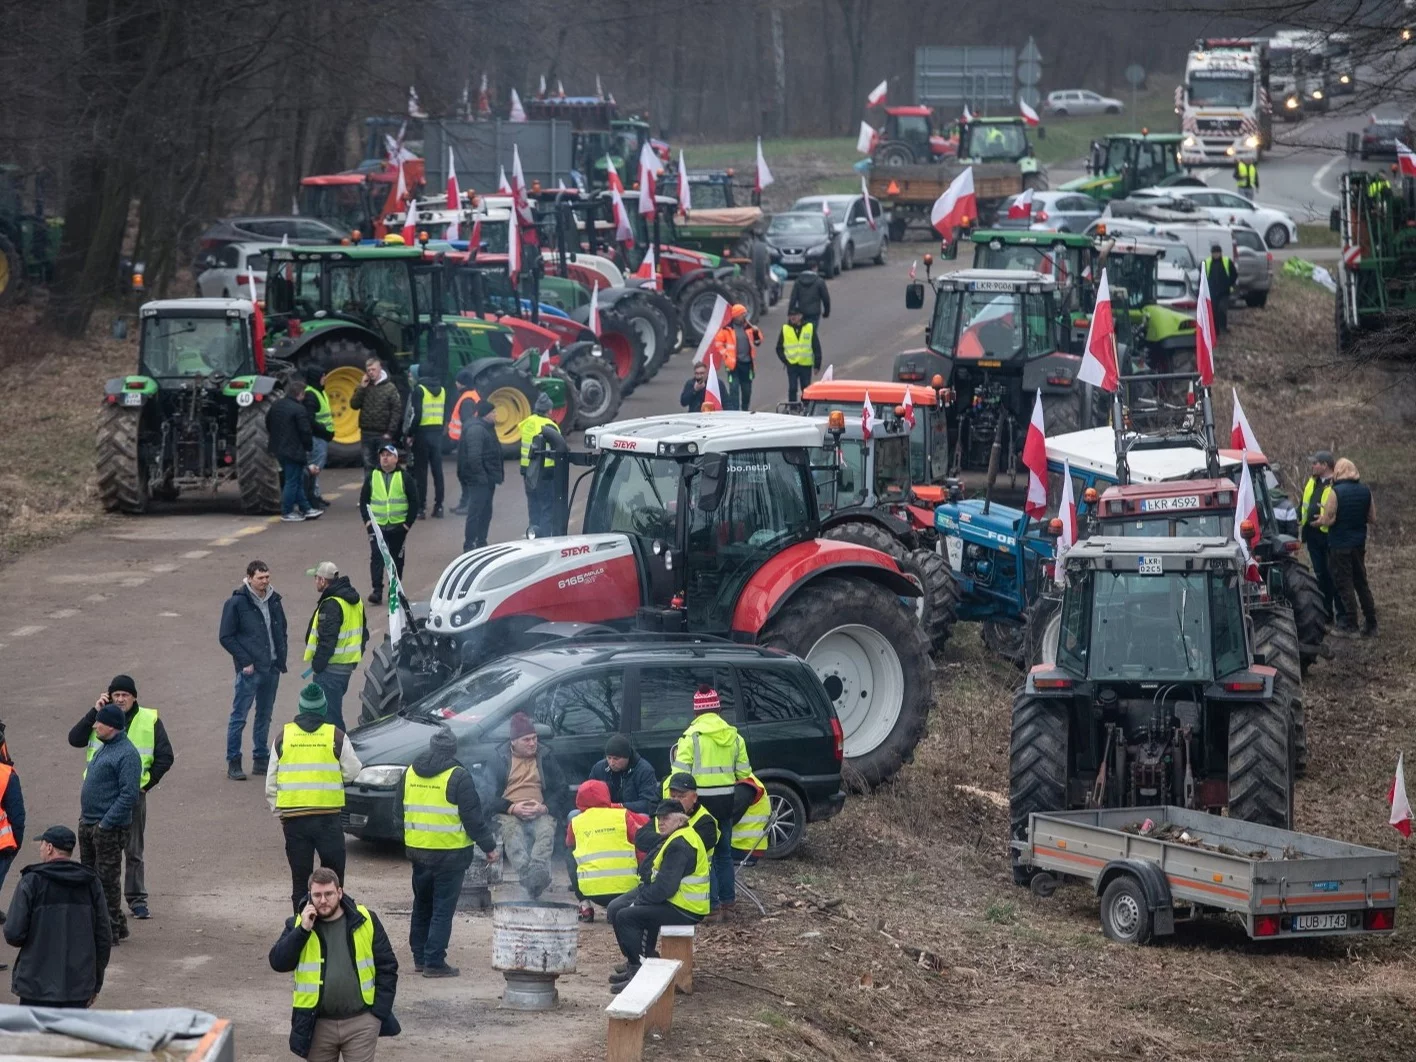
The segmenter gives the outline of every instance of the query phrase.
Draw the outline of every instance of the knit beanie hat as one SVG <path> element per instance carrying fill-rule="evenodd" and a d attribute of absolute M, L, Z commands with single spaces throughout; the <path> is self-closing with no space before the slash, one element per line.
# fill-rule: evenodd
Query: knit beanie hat
<path fill-rule="evenodd" d="M 552 400 L 547 393 L 541 392 L 536 398 L 534 406 L 534 411 L 538 414 L 543 416 L 549 414 L 554 407 Z"/>
<path fill-rule="evenodd" d="M 118 674 L 111 681 L 108 688 L 108 692 L 110 696 L 116 692 L 126 692 L 135 697 L 137 693 L 135 682 L 131 677 L 125 674 Z"/>
<path fill-rule="evenodd" d="M 117 730 L 124 730 L 126 723 L 123 711 L 115 704 L 107 704 L 97 712 L 96 722 Z"/>
<path fill-rule="evenodd" d="M 693 711 L 697 713 L 707 711 L 720 711 L 720 699 L 717 691 L 709 685 L 705 684 L 699 687 L 693 698 Z"/>
<path fill-rule="evenodd" d="M 632 755 L 633 749 L 630 739 L 622 733 L 617 733 L 610 736 L 606 742 L 604 752 L 607 757 L 611 756 L 628 758 Z"/>
<path fill-rule="evenodd" d="M 311 682 L 302 689 L 299 696 L 298 711 L 303 714 L 325 715 L 327 710 L 327 703 L 326 696 L 323 690 L 318 684 Z"/>
<path fill-rule="evenodd" d="M 510 738 L 514 740 L 536 734 L 534 723 L 524 712 L 517 712 L 510 718 Z"/>
<path fill-rule="evenodd" d="M 448 727 L 442 725 L 433 735 L 430 740 L 429 748 L 431 752 L 447 755 L 455 754 L 457 750 L 457 744 L 456 737 Z"/>

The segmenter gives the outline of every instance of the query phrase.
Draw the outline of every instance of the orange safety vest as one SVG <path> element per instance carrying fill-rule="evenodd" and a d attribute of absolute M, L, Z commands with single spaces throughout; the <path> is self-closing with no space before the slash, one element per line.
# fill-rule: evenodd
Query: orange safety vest
<path fill-rule="evenodd" d="M 480 395 L 474 388 L 462 394 L 453 407 L 450 418 L 447 424 L 447 433 L 449 438 L 454 441 L 459 441 L 461 436 L 461 408 L 464 402 L 469 401 L 475 402 L 480 401 Z"/>
<path fill-rule="evenodd" d="M 18 844 L 14 836 L 13 829 L 7 815 L 0 806 L 0 854 L 18 850 Z M 0 801 L 2 801 L 14 771 L 13 766 L 6 764 L 0 764 Z"/>
<path fill-rule="evenodd" d="M 730 372 L 735 370 L 737 363 L 737 353 L 735 331 L 730 322 L 718 331 L 715 337 L 714 347 L 719 363 Z M 756 327 L 748 325 L 746 332 L 753 350 L 761 344 L 762 334 Z"/>

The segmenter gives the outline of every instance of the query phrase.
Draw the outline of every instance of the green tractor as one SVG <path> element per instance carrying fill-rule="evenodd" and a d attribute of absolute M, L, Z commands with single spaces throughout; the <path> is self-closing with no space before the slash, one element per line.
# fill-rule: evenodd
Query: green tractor
<path fill-rule="evenodd" d="M 280 381 L 265 372 L 265 361 L 253 334 L 253 307 L 247 300 L 201 298 L 154 301 L 141 306 L 138 373 L 107 381 L 97 436 L 98 491 L 105 509 L 136 514 L 146 512 L 152 500 L 174 501 L 182 490 L 214 491 L 229 481 L 238 484 L 242 509 L 249 513 L 276 513 L 280 507 L 280 477 L 276 459 L 268 452 L 265 416 Z"/>
<path fill-rule="evenodd" d="M 1340 236 L 1342 251 L 1336 267 L 1335 326 L 1337 355 L 1350 356 L 1357 352 L 1386 357 L 1408 357 L 1414 349 L 1407 321 L 1416 302 L 1416 203 L 1416 181 L 1399 177 L 1390 183 L 1383 174 L 1354 170 L 1342 174 L 1339 183 L 1340 202 L 1330 212 L 1330 228 Z"/>
<path fill-rule="evenodd" d="M 1180 162 L 1180 146 L 1185 134 L 1153 134 L 1144 130 L 1140 133 L 1113 134 L 1104 139 L 1093 142 L 1086 177 L 1077 178 L 1060 186 L 1061 191 L 1081 193 L 1103 202 L 1124 198 L 1138 189 L 1186 184 L 1203 184 L 1198 179 L 1190 176 Z"/>
<path fill-rule="evenodd" d="M 62 235 L 62 219 L 45 216 L 40 191 L 40 177 L 34 177 L 33 197 L 35 208 L 33 213 L 26 213 L 23 208 L 27 179 L 17 166 L 0 164 L 0 307 L 16 299 L 26 283 L 47 283 L 51 278 Z"/>

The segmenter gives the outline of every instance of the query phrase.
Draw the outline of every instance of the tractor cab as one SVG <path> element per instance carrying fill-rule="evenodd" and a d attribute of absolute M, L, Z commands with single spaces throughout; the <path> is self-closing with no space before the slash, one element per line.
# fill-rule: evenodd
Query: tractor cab
<path fill-rule="evenodd" d="M 1140 133 L 1114 134 L 1092 143 L 1086 175 L 1063 184 L 1059 190 L 1084 194 L 1104 202 L 1124 198 L 1137 189 L 1182 184 L 1200 183 L 1180 164 L 1180 144 L 1186 134 L 1153 134 L 1144 130 Z"/>
<path fill-rule="evenodd" d="M 973 244 L 973 268 L 997 270 L 1030 270 L 1056 280 L 1059 311 L 1069 317 L 1089 311 L 1095 296 L 1093 280 L 1097 256 L 1096 242 L 1090 237 L 1079 234 L 1006 230 L 974 230 L 968 235 Z"/>
<path fill-rule="evenodd" d="M 644 143 L 650 143 L 661 158 L 667 158 L 667 146 L 651 138 L 649 123 L 637 115 L 621 118 L 615 101 L 596 96 L 576 97 L 554 97 L 527 99 L 524 105 L 528 117 L 533 120 L 557 120 L 570 123 L 572 130 L 572 167 L 582 175 L 591 191 L 608 187 L 607 159 L 621 175 L 626 173 L 626 164 L 635 167 Z"/>
<path fill-rule="evenodd" d="M 873 157 L 882 166 L 897 166 L 936 161 L 954 155 L 958 147 L 958 136 L 946 137 L 935 127 L 933 111 L 927 105 L 885 106 L 885 122 L 878 132 L 878 144 Z"/>
<path fill-rule="evenodd" d="M 264 368 L 264 351 L 257 352 L 254 345 L 252 303 L 242 299 L 177 299 L 146 303 L 139 311 L 140 327 L 139 373 L 155 380 L 160 387 L 185 388 L 196 380 L 223 381 L 255 374 Z"/>
<path fill-rule="evenodd" d="M 388 229 L 385 218 L 403 210 L 406 205 L 398 196 L 398 169 L 385 164 L 378 169 L 310 176 L 301 179 L 298 203 L 300 216 L 313 217 L 366 237 L 381 238 Z M 424 188 L 424 162 L 420 157 L 402 163 L 406 194 L 416 200 Z"/>
<path fill-rule="evenodd" d="M 826 416 L 837 409 L 844 414 L 847 426 L 860 424 L 865 400 L 868 395 L 877 411 L 891 411 L 903 406 L 908 392 L 914 419 L 913 427 L 908 427 L 909 447 L 909 480 L 915 487 L 942 484 L 947 476 L 949 455 L 945 396 L 925 382 L 909 381 L 905 382 L 834 379 L 816 381 L 803 389 L 801 406 L 786 411 L 799 412 L 812 417 Z"/>
<path fill-rule="evenodd" d="M 958 162 L 962 164 L 1017 163 L 1025 159 L 1034 159 L 1035 153 L 1027 123 L 1020 117 L 977 117 L 961 125 L 957 153 Z M 1040 139 L 1045 136 L 1043 129 L 1038 127 L 1037 134 Z"/>
<path fill-rule="evenodd" d="M 1188 479 L 1180 482 L 1146 483 L 1111 486 L 1102 493 L 1094 512 L 1101 534 L 1122 537 L 1171 538 L 1232 538 L 1237 488 L 1230 479 Z"/>

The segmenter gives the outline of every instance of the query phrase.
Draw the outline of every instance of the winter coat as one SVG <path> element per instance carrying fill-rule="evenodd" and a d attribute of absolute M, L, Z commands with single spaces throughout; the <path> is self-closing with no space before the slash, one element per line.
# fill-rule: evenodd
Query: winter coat
<path fill-rule="evenodd" d="M 271 587 L 267 591 L 267 602 L 270 615 L 270 638 L 268 638 L 265 620 L 246 585 L 242 584 L 236 588 L 224 603 L 219 628 L 219 643 L 233 658 L 235 669 L 239 671 L 252 664 L 264 671 L 273 665 L 279 673 L 287 671 L 288 627 L 281 595 Z M 276 653 L 272 659 L 270 643 L 273 638 Z"/>
<path fill-rule="evenodd" d="M 1222 266 L 1216 269 L 1214 259 L 1210 257 L 1204 260 L 1203 269 L 1207 277 L 1211 299 L 1222 302 L 1227 301 L 1237 286 L 1238 280 L 1237 268 L 1232 259 L 1226 257 L 1222 259 Z"/>
<path fill-rule="evenodd" d="M 640 814 L 651 814 L 662 798 L 659 781 L 651 764 L 637 753 L 631 753 L 629 765 L 623 773 L 610 770 L 607 759 L 601 759 L 590 770 L 589 779 L 605 782 L 609 791 L 610 801 Z"/>
<path fill-rule="evenodd" d="M 608 808 L 619 802 L 612 800 L 609 787 L 601 780 L 591 778 L 577 787 L 575 805 L 582 812 L 593 808 Z M 652 827 L 652 820 L 649 816 L 624 808 L 627 843 L 634 844 L 640 831 Z M 572 854 L 576 842 L 574 829 L 576 820 L 573 816 L 568 822 L 565 837 L 566 850 Z M 636 851 L 636 857 L 642 859 L 644 853 Z"/>
<path fill-rule="evenodd" d="M 119 733 L 106 742 L 102 742 L 89 764 L 81 787 L 81 824 L 96 824 L 100 829 L 111 830 L 129 827 L 140 790 L 141 770 L 140 754 L 125 733 Z"/>
<path fill-rule="evenodd" d="M 759 287 L 766 288 L 770 282 L 771 248 L 761 236 L 755 236 L 751 242 L 750 255 L 755 282 Z"/>
<path fill-rule="evenodd" d="M 392 437 L 401 433 L 403 418 L 403 400 L 396 385 L 386 376 L 380 383 L 358 387 L 350 397 L 349 407 L 359 410 L 358 426 L 362 434 L 380 434 Z"/>
<path fill-rule="evenodd" d="M 460 484 L 469 487 L 484 487 L 500 485 L 504 480 L 504 469 L 501 445 L 493 427 L 486 419 L 471 413 L 462 419 L 462 436 L 459 442 L 457 459 L 458 477 Z"/>
<path fill-rule="evenodd" d="M 17 997 L 57 1004 L 88 1001 L 101 992 L 111 947 L 111 929 L 104 892 L 95 871 L 71 859 L 61 859 L 24 866 L 4 923 L 5 942 L 19 949 L 12 974 L 12 991 Z"/>
<path fill-rule="evenodd" d="M 422 499 L 419 493 L 419 482 L 423 477 L 415 474 L 411 467 L 394 470 L 403 472 L 403 488 L 407 503 L 407 513 L 403 525 L 410 528 L 417 520 L 419 511 L 422 507 Z M 375 468 L 368 471 L 365 475 L 359 501 L 359 512 L 366 521 L 370 520 L 369 509 L 372 499 L 373 476 L 384 475 L 382 468 Z"/>
<path fill-rule="evenodd" d="M 334 436 L 333 431 L 322 426 L 316 418 L 319 411 L 319 403 L 316 397 L 316 388 L 307 386 L 302 399 L 302 403 L 309 414 L 313 437 L 327 441 L 332 441 Z"/>
<path fill-rule="evenodd" d="M 0 806 L 11 828 L 15 842 L 19 849 L 23 848 L 25 829 L 27 817 L 19 773 L 7 759 L 0 759 L 0 763 L 5 763 L 12 767 L 12 772 L 3 797 L 0 801 Z M 11 853 L 9 858 L 13 860 L 15 853 Z"/>
<path fill-rule="evenodd" d="M 342 610 L 334 599 L 339 598 L 352 605 L 359 602 L 360 596 L 352 586 L 347 576 L 339 575 L 326 588 L 311 620 L 312 625 L 317 623 L 317 643 L 311 666 L 315 674 L 324 671 L 335 649 L 342 622 Z M 361 645 L 361 654 L 368 641 L 368 630 L 366 624 Z"/>
<path fill-rule="evenodd" d="M 150 790 L 158 784 L 175 762 L 175 754 L 163 722 L 159 716 L 154 729 L 153 761 L 149 770 L 149 781 L 144 791 Z M 98 711 L 91 707 L 82 718 L 71 729 L 68 735 L 68 744 L 75 748 L 87 748 Z M 134 707 L 125 713 L 125 728 L 130 727 L 140 705 L 135 703 Z"/>
<path fill-rule="evenodd" d="M 695 413 L 701 412 L 703 402 L 707 394 L 706 387 L 700 390 L 695 387 L 695 382 L 691 376 L 684 385 L 680 398 L 680 405 L 685 408 L 688 412 Z"/>
<path fill-rule="evenodd" d="M 817 370 L 821 369 L 822 353 L 819 341 L 819 332 L 813 327 L 812 338 L 813 369 Z M 779 332 L 776 347 L 776 353 L 779 361 L 785 366 L 789 365 L 786 357 L 785 344 L 785 332 Z M 799 335 L 801 328 L 807 327 L 804 321 L 801 326 L 796 330 Z"/>
<path fill-rule="evenodd" d="M 683 877 L 693 873 L 696 863 L 696 853 L 690 842 L 682 837 L 672 837 L 665 847 L 662 860 L 658 868 L 654 868 L 654 857 L 644 857 L 639 867 L 641 882 L 635 902 L 640 905 L 667 903 L 678 890 Z"/>
<path fill-rule="evenodd" d="M 381 1021 L 380 1036 L 397 1036 L 402 1030 L 393 1012 L 397 985 L 398 963 L 387 934 L 376 914 L 370 910 L 373 927 L 372 945 L 375 968 L 375 998 L 369 1010 Z M 301 953 L 312 931 L 305 931 L 298 916 L 286 919 L 284 932 L 268 953 L 270 966 L 276 972 L 292 974 L 300 960 Z M 289 1045 L 292 1053 L 302 1058 L 308 1056 L 317 1018 L 317 1009 L 292 1009 Z M 341 902 L 352 955 L 354 930 L 363 924 L 364 918 L 359 912 L 353 899 L 346 893 Z M 297 910 L 303 910 L 309 900 L 307 895 L 297 905 Z"/>
<path fill-rule="evenodd" d="M 814 270 L 808 269 L 799 274 L 794 284 L 789 303 L 788 312 L 800 312 L 806 317 L 816 317 L 829 318 L 831 307 L 829 294 L 825 280 Z"/>
<path fill-rule="evenodd" d="M 266 427 L 268 435 L 268 451 L 280 461 L 304 464 L 312 447 L 313 435 L 311 414 L 302 403 L 285 394 L 273 404 L 266 416 Z"/>
<path fill-rule="evenodd" d="M 483 810 L 473 778 L 458 760 L 455 753 L 445 753 L 427 749 L 413 760 L 410 769 L 421 778 L 431 778 L 453 767 L 446 784 L 445 798 L 457 807 L 463 830 L 485 854 L 495 850 L 496 841 Z M 406 852 L 412 861 L 430 864 L 466 858 L 471 849 L 436 850 L 408 848 Z M 403 819 L 403 787 L 399 786 L 395 820 L 401 823 Z"/>
<path fill-rule="evenodd" d="M 571 795 L 560 766 L 545 744 L 541 743 L 538 748 L 537 756 L 544 803 L 552 817 L 562 821 L 567 815 L 571 806 Z M 498 747 L 487 763 L 489 790 L 492 795 L 491 810 L 498 814 L 509 814 L 510 803 L 502 795 L 505 791 L 510 769 L 511 749 L 509 741 Z"/>

